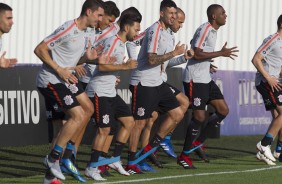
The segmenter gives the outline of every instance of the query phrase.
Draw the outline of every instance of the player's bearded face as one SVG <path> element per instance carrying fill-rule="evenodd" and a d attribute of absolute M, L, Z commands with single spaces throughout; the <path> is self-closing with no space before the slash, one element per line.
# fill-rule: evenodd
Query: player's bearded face
<path fill-rule="evenodd" d="M 173 25 L 174 21 L 175 21 L 177 14 L 176 14 L 177 12 L 175 8 L 173 7 L 168 7 L 163 11 L 161 11 L 161 18 L 164 23 L 170 26 Z"/>
<path fill-rule="evenodd" d="M 140 23 L 136 22 L 135 21 L 133 26 L 129 26 L 129 30 L 126 36 L 127 40 L 129 41 L 133 41 L 135 37 L 139 34 L 140 28 Z"/>

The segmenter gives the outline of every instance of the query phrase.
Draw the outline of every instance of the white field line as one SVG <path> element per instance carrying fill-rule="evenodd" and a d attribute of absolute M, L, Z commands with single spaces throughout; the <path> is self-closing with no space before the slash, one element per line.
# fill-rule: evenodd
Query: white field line
<path fill-rule="evenodd" d="M 205 173 L 193 174 L 181 175 L 167 176 L 163 177 L 149 178 L 140 179 L 128 180 L 119 181 L 111 182 L 99 182 L 99 184 L 110 184 L 127 183 L 144 182 L 158 180 L 172 179 L 177 178 L 191 177 L 196 176 L 202 176 L 215 175 L 232 174 L 240 173 L 257 172 L 267 170 L 277 169 L 282 168 L 282 166 L 275 166 L 273 167 L 263 168 L 247 170 L 237 171 L 229 171 L 223 172 Z M 95 184 L 97 184 L 96 182 Z"/>

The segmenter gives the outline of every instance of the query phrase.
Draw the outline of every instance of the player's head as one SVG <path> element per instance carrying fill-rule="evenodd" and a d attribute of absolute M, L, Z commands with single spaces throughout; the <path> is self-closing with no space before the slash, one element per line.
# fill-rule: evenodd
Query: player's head
<path fill-rule="evenodd" d="M 142 22 L 142 16 L 140 12 L 134 7 L 130 7 L 126 9 L 120 14 L 119 22 L 118 20 L 119 23 L 123 17 L 128 15 L 133 17 L 137 17 L 136 18 L 141 20 Z"/>
<path fill-rule="evenodd" d="M 104 2 L 101 0 L 86 0 L 83 5 L 82 8 L 80 16 L 85 16 L 87 19 L 88 27 L 92 27 L 93 28 L 97 26 L 99 20 L 100 21 L 101 21 L 104 14 Z"/>
<path fill-rule="evenodd" d="M 282 30 L 282 14 L 281 14 L 278 19 L 277 22 L 278 31 L 281 30 Z"/>
<path fill-rule="evenodd" d="M 211 24 L 214 24 L 218 26 L 219 27 L 225 25 L 226 21 L 226 17 L 227 17 L 226 13 L 224 9 L 221 5 L 217 4 L 214 4 L 210 5 L 207 9 L 207 13 L 208 19 Z"/>
<path fill-rule="evenodd" d="M 10 31 L 13 24 L 13 20 L 12 9 L 9 5 L 2 3 L 0 3 L 0 36 L 5 33 L 8 33 Z"/>
<path fill-rule="evenodd" d="M 162 21 L 165 25 L 170 26 L 171 26 L 176 18 L 176 14 L 177 10 L 176 9 L 177 7 L 174 1 L 170 0 L 164 0 L 161 2 L 160 9 L 160 21 Z"/>
<path fill-rule="evenodd" d="M 182 29 L 183 24 L 185 20 L 185 13 L 179 8 L 177 8 L 177 15 L 176 19 L 173 24 L 174 25 L 170 26 L 170 28 L 174 33 L 178 32 L 181 27 Z"/>
<path fill-rule="evenodd" d="M 104 15 L 101 21 L 98 22 L 98 27 L 102 29 L 104 29 L 110 25 L 111 23 L 115 22 L 116 18 L 118 18 L 120 16 L 120 12 L 118 8 L 114 2 L 112 1 L 108 1 L 104 2 Z"/>
<path fill-rule="evenodd" d="M 122 17 L 120 21 L 120 31 L 124 32 L 126 33 L 126 37 L 127 41 L 133 41 L 134 38 L 139 34 L 140 28 L 141 18 L 139 17 L 135 17 L 128 15 L 126 15 Z"/>

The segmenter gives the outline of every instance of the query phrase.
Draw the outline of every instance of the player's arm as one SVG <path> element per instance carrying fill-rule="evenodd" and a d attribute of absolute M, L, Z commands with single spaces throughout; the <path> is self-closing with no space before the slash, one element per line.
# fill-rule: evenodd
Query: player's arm
<path fill-rule="evenodd" d="M 202 48 L 195 47 L 194 50 L 194 54 L 195 52 L 194 58 L 197 60 L 204 60 L 211 59 L 222 56 L 223 57 L 228 57 L 234 60 L 234 57 L 237 57 L 236 52 L 239 52 L 239 50 L 237 50 L 237 47 L 227 48 L 227 42 L 226 42 L 220 51 L 210 52 L 204 52 Z"/>
<path fill-rule="evenodd" d="M 194 51 L 195 50 L 191 49 L 189 51 L 187 47 L 184 53 L 184 55 L 177 57 L 175 57 L 169 60 L 169 62 L 167 66 L 169 68 L 179 65 L 180 65 L 187 62 L 190 59 L 194 57 Z"/>
<path fill-rule="evenodd" d="M 254 56 L 252 60 L 253 65 L 255 66 L 258 71 L 259 72 L 260 72 L 267 81 L 270 86 L 271 86 L 272 90 L 272 91 L 277 90 L 281 90 L 282 88 L 281 89 L 282 85 L 279 82 L 279 78 L 274 77 L 269 75 L 269 74 L 264 68 L 262 62 L 264 58 L 263 55 L 261 55 L 258 51 Z"/>
<path fill-rule="evenodd" d="M 43 40 L 42 42 L 38 44 L 34 51 L 35 55 L 45 64 L 47 65 L 55 71 L 59 76 L 61 78 L 66 82 L 69 83 L 77 83 L 78 81 L 78 80 L 70 71 L 69 72 L 70 68 L 64 68 L 60 66 L 53 60 L 52 59 L 49 53 L 50 50 L 47 45 Z"/>
<path fill-rule="evenodd" d="M 180 44 L 180 41 L 176 46 L 174 50 L 163 55 L 157 55 L 157 53 L 149 53 L 149 64 L 152 65 L 157 65 L 161 64 L 166 61 L 169 60 L 174 57 L 179 55 L 183 54 L 185 50 L 185 46 L 187 45 L 183 44 Z"/>
<path fill-rule="evenodd" d="M 98 70 L 101 71 L 105 72 L 114 71 L 119 71 L 135 69 L 136 68 L 138 64 L 136 60 L 130 59 L 125 63 L 119 64 L 104 64 L 98 65 Z"/>

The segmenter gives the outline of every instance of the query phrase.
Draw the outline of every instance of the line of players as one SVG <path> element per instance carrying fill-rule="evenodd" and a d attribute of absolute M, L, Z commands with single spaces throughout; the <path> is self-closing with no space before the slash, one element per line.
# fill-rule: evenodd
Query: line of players
<path fill-rule="evenodd" d="M 185 44 L 176 44 L 174 35 L 182 26 L 185 20 L 185 13 L 171 0 L 162 0 L 160 7 L 160 19 L 139 35 L 142 16 L 136 8 L 130 7 L 122 12 L 118 21 L 114 20 L 119 17 L 120 12 L 114 3 L 110 1 L 104 2 L 100 0 L 86 0 L 83 5 L 81 14 L 77 19 L 66 22 L 47 37 L 36 47 L 35 53 L 43 62 L 43 66 L 38 75 L 37 84 L 39 91 L 43 94 L 50 117 L 56 130 L 51 151 L 45 158 L 44 163 L 47 168 L 43 183 L 49 183 L 65 179 L 63 172 L 82 182 L 87 182 L 77 169 L 76 154 L 87 125 L 93 114 L 97 128 L 97 133 L 93 141 L 90 160 L 85 171 L 86 176 L 95 180 L 105 180 L 101 175 L 101 171 L 105 173 L 107 166 L 126 176 L 144 171 L 155 171 L 145 160 L 149 156 L 159 168 L 163 166 L 159 163 L 154 154 L 160 144 L 168 154 L 177 158 L 177 163 L 186 169 L 195 169 L 189 156 L 192 151 L 197 150 L 203 160 L 209 161 L 202 149 L 207 136 L 207 132 L 213 126 L 217 126 L 229 113 L 228 107 L 220 90 L 211 78 L 210 72 L 217 70 L 211 63 L 213 58 L 222 56 L 232 58 L 237 57 L 237 47 L 227 48 L 226 42 L 220 51 L 214 51 L 217 35 L 217 30 L 226 23 L 227 16 L 223 6 L 216 4 L 210 5 L 207 10 L 208 21 L 200 26 L 196 31 L 190 43 L 192 49 L 188 50 Z M 193 117 L 188 127 L 182 153 L 177 157 L 170 143 L 171 135 L 178 124 L 183 118 L 190 104 L 193 111 Z M 132 93 L 132 109 L 130 110 L 123 100 L 116 94 L 116 85 L 120 82 L 119 71 L 133 70 L 129 88 Z M 183 63 L 187 63 L 184 74 L 183 83 L 185 95 L 177 89 L 167 83 L 166 68 L 175 66 Z M 257 157 L 264 161 L 269 159 L 273 161 L 269 146 L 277 133 L 269 132 L 257 147 L 260 151 Z M 155 134 L 149 139 L 152 126 L 159 113 L 166 114 L 165 118 Z M 123 148 L 129 139 L 128 162 L 124 169 L 121 163 L 120 158 Z M 208 119 L 207 125 L 203 127 L 200 135 L 200 129 L 205 120 L 205 109 L 207 104 L 213 105 L 215 112 Z M 114 135 L 116 135 L 114 151 L 111 157 L 107 156 Z M 137 152 L 140 136 L 142 131 L 142 149 Z M 130 59 L 124 63 L 125 48 Z M 279 84 L 275 83 L 270 87 L 279 89 Z M 121 123 L 121 127 L 117 130 L 117 123 Z M 136 47 L 141 46 L 139 54 Z M 267 49 L 266 45 L 262 50 Z"/>

